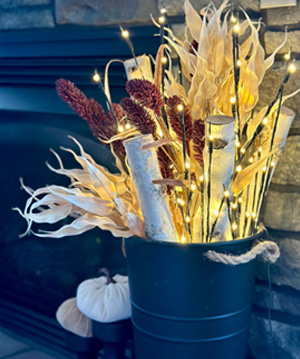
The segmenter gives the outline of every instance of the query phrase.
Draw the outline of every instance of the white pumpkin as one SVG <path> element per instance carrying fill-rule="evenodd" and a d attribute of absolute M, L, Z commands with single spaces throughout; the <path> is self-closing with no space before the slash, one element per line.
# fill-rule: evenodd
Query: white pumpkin
<path fill-rule="evenodd" d="M 76 298 L 70 298 L 61 304 L 56 313 L 56 317 L 61 326 L 67 330 L 73 333 L 83 337 L 92 337 L 91 319 L 86 316 L 78 310 Z"/>
<path fill-rule="evenodd" d="M 122 320 L 131 317 L 131 312 L 128 276 L 115 275 L 112 279 L 109 272 L 106 268 L 104 268 L 98 271 L 105 273 L 106 277 L 102 276 L 97 278 L 87 280 L 81 283 L 77 289 L 77 305 L 80 311 L 93 320 L 104 323 L 108 323 Z"/>

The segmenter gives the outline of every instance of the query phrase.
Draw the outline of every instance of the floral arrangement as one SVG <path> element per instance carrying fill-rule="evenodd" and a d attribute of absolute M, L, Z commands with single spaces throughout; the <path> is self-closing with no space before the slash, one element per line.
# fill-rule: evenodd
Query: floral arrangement
<path fill-rule="evenodd" d="M 148 56 L 136 57 L 127 30 L 120 29 L 131 50 L 134 58 L 124 62 L 128 78 L 126 89 L 129 95 L 118 104 L 112 103 L 108 83 L 108 67 L 102 84 L 99 74 L 95 72 L 94 78 L 106 99 L 108 111 L 93 99 L 88 99 L 72 82 L 62 79 L 57 81 L 56 86 L 59 96 L 88 123 L 93 134 L 101 143 L 109 146 L 116 159 L 117 173 L 111 173 L 95 162 L 76 140 L 79 150 L 79 155 L 69 149 L 63 149 L 71 153 L 81 167 L 80 169 L 65 169 L 59 156 L 54 151 L 59 163 L 59 170 L 47 165 L 52 171 L 69 177 L 71 184 L 69 188 L 52 185 L 34 191 L 24 186 L 30 195 L 23 212 L 18 209 L 28 223 L 27 233 L 31 231 L 31 223 L 54 223 L 68 216 L 75 217 L 72 222 L 53 232 L 40 232 L 35 235 L 55 238 L 71 235 L 77 235 L 95 227 L 111 231 L 116 237 L 145 236 L 152 239 L 184 242 L 205 242 L 231 240 L 246 237 L 258 231 L 259 214 L 278 160 L 283 150 L 288 132 L 294 117 L 294 112 L 282 106 L 285 100 L 299 92 L 283 95 L 284 88 L 295 68 L 294 62 L 295 56 L 291 50 L 286 56 L 286 70 L 278 91 L 268 106 L 258 109 L 259 87 L 267 70 L 272 66 L 276 54 L 284 44 L 286 40 L 267 58 L 259 39 L 261 21 L 253 22 L 245 11 L 235 9 L 225 1 L 217 10 L 212 3 L 198 14 L 187 0 L 184 5 L 186 18 L 185 40 L 178 39 L 167 25 L 167 18 L 164 12 L 155 24 L 160 28 L 161 44 L 154 62 L 154 75 Z"/>

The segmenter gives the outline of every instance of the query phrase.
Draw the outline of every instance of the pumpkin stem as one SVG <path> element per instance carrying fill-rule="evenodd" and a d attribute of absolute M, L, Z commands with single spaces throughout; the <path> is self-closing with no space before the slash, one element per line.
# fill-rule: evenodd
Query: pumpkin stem
<path fill-rule="evenodd" d="M 110 271 L 106 268 L 102 268 L 97 271 L 100 273 L 104 273 L 106 276 L 107 280 L 105 284 L 106 285 L 108 285 L 112 283 L 116 283 L 116 282 L 112 277 Z"/>

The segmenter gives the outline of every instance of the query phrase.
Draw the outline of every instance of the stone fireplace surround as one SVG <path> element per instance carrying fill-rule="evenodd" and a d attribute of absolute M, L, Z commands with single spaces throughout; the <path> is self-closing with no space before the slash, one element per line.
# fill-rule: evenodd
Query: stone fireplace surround
<path fill-rule="evenodd" d="M 90 80 L 90 75 L 96 66 L 101 73 L 106 62 L 111 58 L 128 58 L 130 54 L 125 44 L 120 40 L 118 23 L 132 27 L 134 45 L 137 53 L 155 53 L 157 43 L 153 35 L 155 30 L 150 24 L 148 13 L 157 16 L 160 7 L 165 4 L 177 35 L 181 36 L 183 19 L 182 0 L 149 0 L 145 1 L 133 0 L 105 1 L 78 0 L 1 0 L 0 5 L 0 126 L 1 172 L 1 197 L 5 195 L 1 212 L 4 223 L 0 232 L 1 255 L 0 260 L 0 322 L 12 326 L 33 336 L 40 332 L 38 340 L 49 342 L 58 350 L 65 351 L 62 338 L 63 334 L 54 319 L 55 308 L 65 299 L 73 295 L 77 283 L 86 278 L 95 275 L 97 266 L 106 262 L 105 251 L 114 272 L 125 271 L 122 256 L 112 254 L 118 251 L 119 243 L 105 234 L 92 233 L 76 238 L 51 241 L 32 238 L 20 240 L 16 237 L 24 228 L 18 216 L 10 211 L 11 206 L 24 203 L 25 196 L 19 189 L 18 177 L 22 175 L 26 183 L 34 187 L 41 186 L 50 181 L 49 172 L 43 162 L 52 160 L 47 148 L 70 145 L 70 141 L 63 139 L 70 131 L 82 140 L 99 161 L 104 161 L 106 154 L 95 149 L 95 144 L 84 123 L 71 113 L 55 94 L 54 81 L 61 77 L 66 77 L 75 83 L 90 96 L 99 96 Z M 273 345 L 274 359 L 300 359 L 300 236 L 299 212 L 300 204 L 300 109 L 299 95 L 286 104 L 296 112 L 296 118 L 290 132 L 285 153 L 275 173 L 264 210 L 264 221 L 272 238 L 281 246 L 281 258 L 270 268 L 272 287 L 270 295 L 268 279 L 268 267 L 258 261 L 258 267 L 251 328 L 249 356 L 254 359 L 267 358 Z M 288 43 L 296 50 L 300 49 L 299 22 L 300 6 L 260 11 L 259 2 L 242 0 L 237 3 L 249 11 L 254 19 L 262 16 L 266 25 L 263 29 L 262 38 L 267 53 L 271 52 L 283 38 L 284 25 L 288 25 Z M 260 94 L 262 102 L 267 103 L 274 93 L 277 81 L 283 69 L 282 57 L 279 55 L 273 68 L 267 75 Z M 114 66 L 111 73 L 111 84 L 116 101 L 123 96 L 122 88 L 125 78 L 122 68 Z M 296 90 L 300 84 L 299 70 L 293 77 L 286 92 Z M 199 9 L 208 3 L 202 0 L 193 0 L 193 4 Z M 98 253 L 90 257 L 85 262 L 82 253 Z M 271 304 L 272 341 L 268 317 Z M 59 271 L 61 280 L 56 280 Z M 68 254 L 72 250 L 72 259 Z"/>

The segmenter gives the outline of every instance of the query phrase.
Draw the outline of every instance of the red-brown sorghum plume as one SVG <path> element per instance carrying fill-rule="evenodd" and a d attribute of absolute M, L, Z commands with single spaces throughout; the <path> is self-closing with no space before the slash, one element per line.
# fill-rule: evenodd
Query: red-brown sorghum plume
<path fill-rule="evenodd" d="M 190 155 L 189 142 L 193 136 L 193 131 L 192 118 L 188 109 L 182 102 L 178 96 L 174 96 L 167 99 L 167 107 L 166 111 L 169 119 L 169 122 L 173 130 L 176 134 L 178 139 L 182 142 L 182 129 L 179 111 L 178 112 L 177 106 L 182 103 L 183 107 L 183 111 L 184 119 L 185 132 L 187 151 Z"/>
<path fill-rule="evenodd" d="M 135 127 L 143 134 L 146 134 L 151 133 L 153 136 L 155 140 L 156 138 L 156 125 L 154 121 L 152 119 L 149 114 L 144 108 L 144 107 L 140 105 L 131 99 L 129 98 L 124 98 L 121 100 L 121 104 L 125 113 L 127 114 L 129 122 Z"/>
<path fill-rule="evenodd" d="M 196 120 L 194 123 L 193 132 L 193 144 L 194 156 L 197 161 L 200 165 L 203 165 L 203 153 L 205 142 L 204 138 L 205 134 L 205 129 L 204 122 L 200 120 Z"/>
<path fill-rule="evenodd" d="M 160 146 L 157 150 L 157 156 L 159 164 L 161 174 L 164 179 L 172 179 L 174 178 L 174 174 L 172 169 L 171 166 L 172 162 L 161 147 Z M 170 193 L 173 188 L 173 186 L 169 186 L 168 184 L 167 189 L 167 193 L 170 194 Z"/>
<path fill-rule="evenodd" d="M 161 109 L 164 105 L 164 101 L 159 89 L 152 83 L 150 81 L 142 79 L 135 79 L 127 81 L 126 85 L 126 89 L 132 98 L 137 101 L 142 105 L 148 108 L 153 110 L 158 116 L 161 116 Z"/>
<path fill-rule="evenodd" d="M 71 82 L 64 79 L 56 80 L 56 89 L 62 100 L 66 102 L 73 111 L 77 112 L 79 116 L 87 122 L 95 138 L 102 142 L 103 139 L 109 139 L 117 133 L 117 129 L 115 121 L 110 113 L 106 115 L 101 105 L 93 99 L 89 99 Z M 125 150 L 121 141 L 115 141 L 113 144 L 114 149 L 125 157 Z M 116 110 L 117 113 L 122 112 L 121 106 L 113 104 L 112 106 L 120 106 Z"/>

